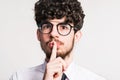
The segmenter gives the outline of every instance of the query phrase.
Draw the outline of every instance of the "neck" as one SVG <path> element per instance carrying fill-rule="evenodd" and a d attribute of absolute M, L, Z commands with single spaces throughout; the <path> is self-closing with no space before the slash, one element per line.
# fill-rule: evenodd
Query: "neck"
<path fill-rule="evenodd" d="M 71 51 L 70 55 L 66 56 L 64 60 L 66 62 L 67 66 L 68 67 L 71 63 L 73 60 L 73 53 Z"/>

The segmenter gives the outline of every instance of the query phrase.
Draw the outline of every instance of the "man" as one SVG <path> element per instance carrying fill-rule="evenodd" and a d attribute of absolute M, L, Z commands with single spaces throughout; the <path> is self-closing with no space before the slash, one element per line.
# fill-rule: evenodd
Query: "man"
<path fill-rule="evenodd" d="M 93 73 L 74 64 L 73 57 L 74 52 L 73 51 L 74 44 L 81 38 L 81 34 L 82 35 L 80 30 L 82 27 L 84 20 L 83 20 L 85 15 L 84 15 L 80 2 L 79 2 L 76 0 L 39 0 L 35 5 L 35 19 L 38 26 L 37 35 L 37 37 L 40 42 L 41 47 L 45 54 L 46 54 L 46 58 L 44 63 L 38 66 L 21 71 L 16 72 L 11 78 L 10 80 L 105 80 L 105 79 Z"/>

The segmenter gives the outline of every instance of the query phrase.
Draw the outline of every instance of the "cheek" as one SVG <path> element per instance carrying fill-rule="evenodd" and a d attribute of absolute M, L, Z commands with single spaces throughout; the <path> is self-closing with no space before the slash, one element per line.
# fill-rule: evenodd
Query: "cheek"
<path fill-rule="evenodd" d="M 74 42 L 73 39 L 74 41 L 73 37 L 71 38 L 67 38 L 61 42 L 63 42 L 64 43 L 63 47 L 62 45 L 59 51 L 59 52 L 64 53 L 66 53 L 72 49 L 74 43 L 72 42 Z"/>
<path fill-rule="evenodd" d="M 74 36 L 70 36 L 66 37 L 66 39 L 64 41 L 65 47 L 69 47 L 73 44 Z"/>
<path fill-rule="evenodd" d="M 49 39 L 49 35 L 45 34 L 43 35 L 41 35 L 41 42 L 47 42 Z"/>

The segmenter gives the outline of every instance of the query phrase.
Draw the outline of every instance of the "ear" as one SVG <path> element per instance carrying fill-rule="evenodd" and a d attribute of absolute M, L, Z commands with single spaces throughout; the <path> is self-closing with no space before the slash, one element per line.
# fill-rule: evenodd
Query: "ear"
<path fill-rule="evenodd" d="M 80 30 L 76 32 L 75 35 L 75 42 L 77 42 L 81 39 L 82 33 Z"/>
<path fill-rule="evenodd" d="M 40 32 L 38 28 L 37 31 L 37 38 L 40 42 L 41 41 L 40 34 Z"/>

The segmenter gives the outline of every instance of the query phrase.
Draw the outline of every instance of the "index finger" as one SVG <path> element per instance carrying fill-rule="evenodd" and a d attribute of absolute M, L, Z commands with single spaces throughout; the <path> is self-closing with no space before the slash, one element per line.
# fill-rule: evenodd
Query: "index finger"
<path fill-rule="evenodd" d="M 50 56 L 50 61 L 55 59 L 56 58 L 56 54 L 57 48 L 56 42 L 55 41 L 52 49 L 51 58 Z"/>

